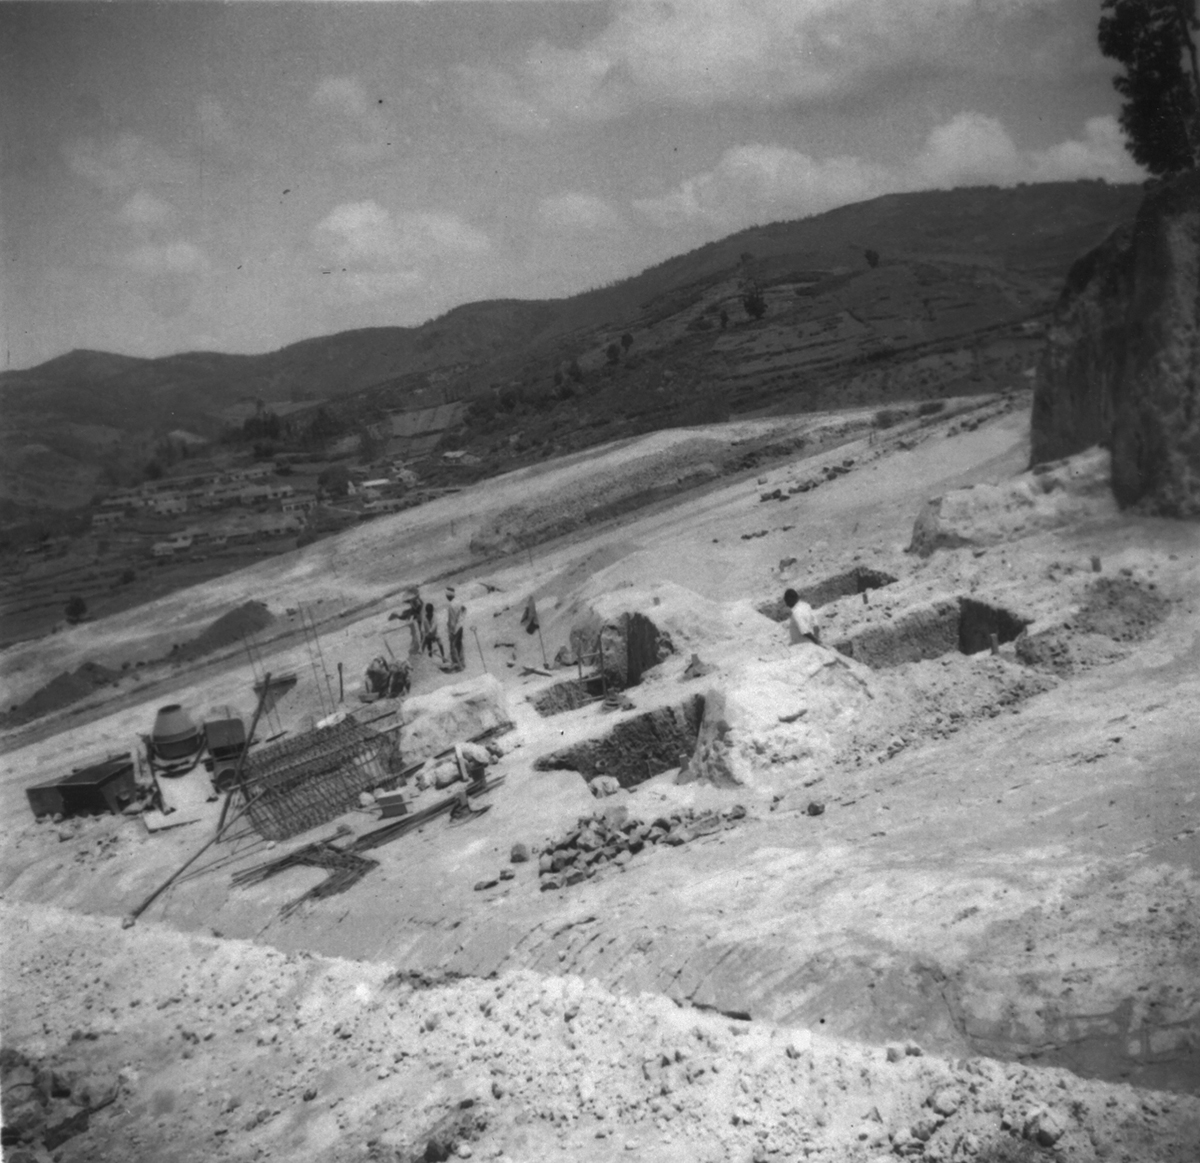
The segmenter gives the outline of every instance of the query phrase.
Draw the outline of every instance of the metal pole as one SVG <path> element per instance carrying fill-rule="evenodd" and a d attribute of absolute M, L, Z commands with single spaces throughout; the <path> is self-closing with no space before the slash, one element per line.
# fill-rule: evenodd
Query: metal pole
<path fill-rule="evenodd" d="M 330 700 L 331 711 L 334 705 L 331 684 L 328 671 L 324 660 L 322 647 L 321 647 L 315 621 L 310 611 L 310 621 L 312 625 L 313 636 L 316 647 L 318 657 L 320 661 L 321 671 L 324 676 L 326 685 Z"/>
<path fill-rule="evenodd" d="M 472 626 L 472 631 L 475 638 L 485 672 L 486 673 L 491 674 L 487 667 L 485 658 L 476 628 Z"/>
<path fill-rule="evenodd" d="M 318 671 L 316 659 L 309 638 L 308 626 L 305 618 L 303 608 L 300 609 L 301 624 L 305 639 L 306 651 L 308 655 L 316 686 L 316 691 L 323 715 L 332 712 L 332 707 L 327 711 L 325 707 L 324 696 L 321 690 L 320 677 Z"/>

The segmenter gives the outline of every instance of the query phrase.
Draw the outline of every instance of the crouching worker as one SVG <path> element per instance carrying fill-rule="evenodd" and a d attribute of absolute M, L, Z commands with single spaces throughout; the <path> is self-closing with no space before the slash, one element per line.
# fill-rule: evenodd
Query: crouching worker
<path fill-rule="evenodd" d="M 789 611 L 788 623 L 790 644 L 809 642 L 820 645 L 819 631 L 814 612 L 809 604 L 801 600 L 797 592 L 789 588 L 785 592 L 783 600 Z"/>
<path fill-rule="evenodd" d="M 398 698 L 408 693 L 411 683 L 411 670 L 407 661 L 391 662 L 379 655 L 371 662 L 365 673 L 363 694 L 359 697 L 364 701 L 373 701 L 380 698 Z"/>

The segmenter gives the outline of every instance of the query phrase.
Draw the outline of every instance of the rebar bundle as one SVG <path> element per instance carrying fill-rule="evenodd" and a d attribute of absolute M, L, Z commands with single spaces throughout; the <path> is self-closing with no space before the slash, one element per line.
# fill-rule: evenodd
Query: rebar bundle
<path fill-rule="evenodd" d="M 360 792 L 385 783 L 390 777 L 385 768 L 385 759 L 392 746 L 388 738 L 348 717 L 340 722 L 300 734 L 252 753 L 245 762 L 245 788 L 250 798 L 247 814 L 255 830 L 268 840 L 282 840 L 327 822 L 355 806 Z"/>
<path fill-rule="evenodd" d="M 324 880 L 293 901 L 289 902 L 281 908 L 280 915 L 285 918 L 293 913 L 307 900 L 319 899 L 346 891 L 360 880 L 372 869 L 378 866 L 378 861 L 335 847 L 327 841 L 317 841 L 276 859 L 243 871 L 234 875 L 233 884 L 240 885 L 259 883 L 286 869 L 300 865 L 324 868 L 330 873 Z"/>

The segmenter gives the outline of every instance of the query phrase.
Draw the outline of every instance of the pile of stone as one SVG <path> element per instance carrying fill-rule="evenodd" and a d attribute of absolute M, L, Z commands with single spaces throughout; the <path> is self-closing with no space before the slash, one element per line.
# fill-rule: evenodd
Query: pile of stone
<path fill-rule="evenodd" d="M 90 1115 L 115 1101 L 119 1094 L 120 1080 L 116 1077 L 79 1077 L 56 1070 L 7 1046 L 0 1053 L 0 1089 L 3 1095 L 4 1158 L 15 1163 L 36 1163 L 69 1139 L 87 1130 Z"/>
<path fill-rule="evenodd" d="M 783 501 L 794 495 L 808 491 L 849 472 L 855 464 L 854 458 L 847 458 L 839 464 L 830 464 L 823 467 L 823 476 L 809 478 L 792 484 L 786 490 L 779 488 L 760 494 L 760 502 L 775 500 Z"/>
<path fill-rule="evenodd" d="M 590 816 L 580 817 L 576 828 L 561 839 L 544 845 L 539 860 L 540 887 L 544 892 L 577 884 L 592 877 L 608 863 L 623 869 L 633 857 L 647 847 L 660 844 L 674 846 L 732 827 L 747 814 L 740 803 L 723 812 L 713 810 L 701 812 L 688 809 L 647 822 L 630 816 L 624 806 L 609 808 Z"/>

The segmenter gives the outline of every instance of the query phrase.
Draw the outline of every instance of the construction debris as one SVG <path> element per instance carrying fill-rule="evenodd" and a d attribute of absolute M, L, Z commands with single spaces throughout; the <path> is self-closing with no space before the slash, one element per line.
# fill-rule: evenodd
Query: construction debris
<path fill-rule="evenodd" d="M 632 857 L 649 845 L 663 844 L 677 846 L 702 836 L 732 827 L 747 814 L 742 804 L 724 811 L 699 812 L 689 809 L 646 822 L 629 816 L 625 807 L 611 808 L 579 819 L 576 829 L 558 841 L 547 843 L 538 859 L 542 891 L 555 890 L 579 883 L 595 875 L 603 865 L 611 862 L 623 869 Z"/>
<path fill-rule="evenodd" d="M 345 892 L 378 865 L 378 861 L 357 855 L 354 851 L 337 847 L 329 840 L 319 840 L 295 850 L 283 856 L 235 874 L 232 879 L 233 884 L 240 886 L 259 883 L 289 868 L 303 865 L 327 869 L 329 873 L 325 880 L 281 908 L 279 916 L 286 918 L 298 910 L 305 901 L 319 899 Z"/>

